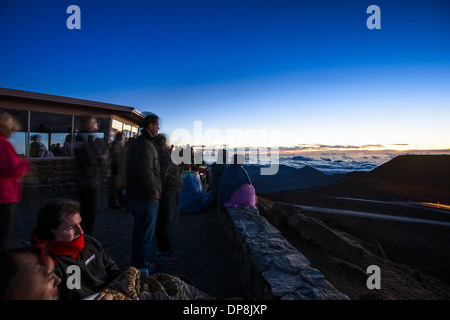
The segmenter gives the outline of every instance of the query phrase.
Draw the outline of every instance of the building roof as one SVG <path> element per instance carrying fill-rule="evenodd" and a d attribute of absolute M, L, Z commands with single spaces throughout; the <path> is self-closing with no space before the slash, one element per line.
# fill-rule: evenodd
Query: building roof
<path fill-rule="evenodd" d="M 47 102 L 77 106 L 80 106 L 92 108 L 102 109 L 106 111 L 110 111 L 112 113 L 124 116 L 139 121 L 145 117 L 145 115 L 134 107 L 120 105 L 101 102 L 67 97 L 47 94 L 25 91 L 13 89 L 4 88 L 0 87 L 0 96 L 12 98 L 23 99 Z"/>

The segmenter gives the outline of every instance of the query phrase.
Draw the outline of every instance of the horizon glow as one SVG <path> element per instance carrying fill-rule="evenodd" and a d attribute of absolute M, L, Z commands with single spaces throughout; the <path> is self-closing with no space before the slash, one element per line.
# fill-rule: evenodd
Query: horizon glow
<path fill-rule="evenodd" d="M 195 121 L 202 121 L 202 132 L 217 131 L 222 136 L 201 142 L 211 146 L 255 146 L 255 138 L 250 135 L 243 142 L 226 139 L 227 130 L 246 132 L 278 132 L 278 140 L 257 136 L 256 146 L 279 148 L 280 154 L 313 154 L 323 152 L 355 153 L 366 151 L 371 153 L 396 152 L 428 152 L 447 153 L 450 148 L 450 69 L 450 4 L 445 1 L 376 1 L 381 10 L 381 30 L 369 30 L 366 26 L 368 2 L 362 1 L 232 1 L 96 1 L 78 0 L 73 3 L 56 1 L 7 0 L 0 3 L 0 36 L 5 44 L 0 51 L 0 87 L 43 93 L 131 106 L 142 112 L 151 111 L 161 118 L 160 131 L 171 136 L 179 130 L 187 130 L 193 138 Z M 73 4 L 81 8 L 81 30 L 69 30 L 66 26 L 68 6 Z M 196 145 L 195 141 L 173 139 L 170 143 Z"/>

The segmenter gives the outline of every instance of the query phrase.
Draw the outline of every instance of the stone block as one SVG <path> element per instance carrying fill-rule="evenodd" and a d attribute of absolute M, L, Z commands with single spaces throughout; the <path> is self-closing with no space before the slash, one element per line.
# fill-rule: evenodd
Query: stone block
<path fill-rule="evenodd" d="M 269 223 L 264 217 L 251 215 L 241 212 L 237 209 L 228 209 L 223 216 L 230 242 L 234 248 L 235 258 L 240 268 L 240 276 L 251 294 L 259 299 L 306 299 L 310 300 L 329 299 L 349 299 L 333 287 L 317 269 L 312 268 L 309 260 L 296 249 L 281 235 L 280 231 Z M 316 225 L 313 226 L 307 236 L 314 239 Z M 292 211 L 286 217 L 286 224 L 291 216 L 295 215 L 297 211 Z"/>
<path fill-rule="evenodd" d="M 262 273 L 262 275 L 269 285 L 271 290 L 271 292 L 274 298 L 278 299 L 282 297 L 287 294 L 292 293 L 303 286 L 304 282 L 298 277 L 289 273 L 274 269 L 270 269 Z"/>

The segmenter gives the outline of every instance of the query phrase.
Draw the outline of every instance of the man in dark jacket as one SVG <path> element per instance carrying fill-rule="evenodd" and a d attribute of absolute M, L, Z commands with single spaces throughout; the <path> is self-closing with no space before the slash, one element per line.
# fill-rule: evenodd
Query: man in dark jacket
<path fill-rule="evenodd" d="M 96 239 L 84 233 L 81 227 L 80 205 L 76 201 L 68 199 L 56 199 L 48 201 L 38 212 L 37 224 L 31 235 L 31 244 L 43 246 L 55 264 L 55 273 L 61 280 L 59 287 L 61 300 L 78 300 L 99 292 L 122 272 L 115 262 L 107 255 L 102 246 Z"/>
<path fill-rule="evenodd" d="M 144 119 L 142 133 L 130 147 L 127 154 L 126 173 L 126 181 L 128 198 L 130 211 L 134 218 L 134 226 L 132 240 L 132 265 L 139 269 L 145 268 L 151 271 L 155 269 L 156 265 L 145 260 L 151 246 L 153 237 L 158 213 L 159 203 L 162 191 L 160 175 L 160 167 L 158 154 L 153 143 L 154 137 L 158 134 L 159 126 L 159 118 L 155 115 L 149 115 Z"/>

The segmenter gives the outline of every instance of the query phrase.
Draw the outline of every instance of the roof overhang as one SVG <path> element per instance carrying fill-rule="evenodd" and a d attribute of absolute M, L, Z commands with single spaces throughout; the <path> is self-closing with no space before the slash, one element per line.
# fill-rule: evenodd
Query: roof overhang
<path fill-rule="evenodd" d="M 145 115 L 134 107 L 101 102 L 68 97 L 25 91 L 13 89 L 1 88 L 0 86 L 0 96 L 16 99 L 32 101 L 48 102 L 60 105 L 69 105 L 75 107 L 81 107 L 106 111 L 115 114 L 131 119 L 137 122 L 141 122 L 141 120 L 145 118 Z"/>

